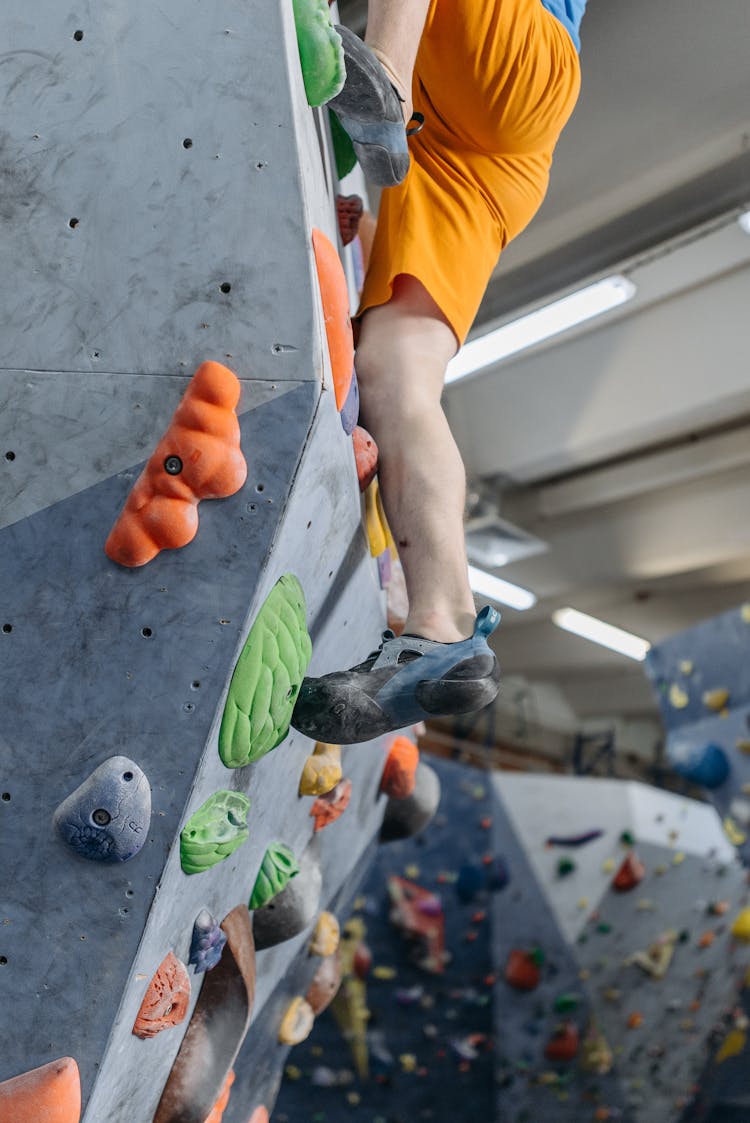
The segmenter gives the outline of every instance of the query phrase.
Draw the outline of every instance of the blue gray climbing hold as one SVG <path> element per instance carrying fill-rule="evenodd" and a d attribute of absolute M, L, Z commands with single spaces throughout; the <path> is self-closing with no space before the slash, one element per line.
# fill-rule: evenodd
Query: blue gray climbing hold
<path fill-rule="evenodd" d="M 227 936 L 209 910 L 204 907 L 198 915 L 194 924 L 189 959 L 189 963 L 193 965 L 195 973 L 200 973 L 210 970 L 218 964 L 227 941 Z"/>
<path fill-rule="evenodd" d="M 359 417 L 360 403 L 356 370 L 353 370 L 349 391 L 340 412 L 340 416 L 343 428 L 347 435 L 351 435 L 356 427 Z"/>
<path fill-rule="evenodd" d="M 441 792 L 439 778 L 432 768 L 420 761 L 416 769 L 414 791 L 404 799 L 388 799 L 379 838 L 380 842 L 386 842 L 399 840 L 414 836 L 423 830 L 433 818 L 439 805 Z"/>
<path fill-rule="evenodd" d="M 256 949 L 263 950 L 290 939 L 312 924 L 318 913 L 322 884 L 322 876 L 317 843 L 313 842 L 304 851 L 299 861 L 299 873 L 288 882 L 285 887 L 262 907 L 255 910 L 253 917 L 253 931 Z"/>
<path fill-rule="evenodd" d="M 54 814 L 53 822 L 62 839 L 83 858 L 103 862 L 124 862 L 135 856 L 142 849 L 147 837 L 151 814 L 151 793 L 147 777 L 134 762 L 123 756 L 114 756 L 105 761 L 74 791 L 60 804 Z"/>

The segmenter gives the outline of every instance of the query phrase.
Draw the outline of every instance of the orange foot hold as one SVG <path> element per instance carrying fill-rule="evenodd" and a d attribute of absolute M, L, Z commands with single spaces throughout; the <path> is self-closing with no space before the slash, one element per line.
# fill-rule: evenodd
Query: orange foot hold
<path fill-rule="evenodd" d="M 228 1074 L 220 1094 L 211 1111 L 204 1123 L 221 1123 L 224 1113 L 229 1101 L 231 1091 L 231 1087 L 235 1080 L 235 1073 L 231 1069 Z"/>
<path fill-rule="evenodd" d="M 349 309 L 349 295 L 346 279 L 337 250 L 321 230 L 313 229 L 312 240 L 319 285 L 337 409 L 341 411 L 349 392 L 354 366 L 354 344 Z"/>
<path fill-rule="evenodd" d="M 398 736 L 393 741 L 389 750 L 381 780 L 380 791 L 393 799 L 404 799 L 411 795 L 414 790 L 416 782 L 416 771 L 419 761 L 419 750 L 413 742 L 404 736 Z"/>
<path fill-rule="evenodd" d="M 216 362 L 205 362 L 199 367 L 188 386 L 168 428 L 135 484 L 105 544 L 105 553 L 114 561 L 129 567 L 141 566 L 154 558 L 162 549 L 182 547 L 194 538 L 198 528 L 198 504 L 201 499 L 228 497 L 241 488 L 247 476 L 247 465 L 241 450 L 239 424 L 235 411 L 240 395 L 240 383 L 232 371 Z"/>
<path fill-rule="evenodd" d="M 76 1061 L 68 1056 L 0 1083 L 0 1119 L 17 1123 L 79 1123 L 81 1108 L 81 1095 L 79 1071 Z"/>
<path fill-rule="evenodd" d="M 154 1037 L 163 1030 L 180 1024 L 186 1016 L 190 998 L 190 979 L 184 964 L 170 951 L 153 976 L 143 999 L 132 1030 L 133 1034 L 142 1039 Z"/>

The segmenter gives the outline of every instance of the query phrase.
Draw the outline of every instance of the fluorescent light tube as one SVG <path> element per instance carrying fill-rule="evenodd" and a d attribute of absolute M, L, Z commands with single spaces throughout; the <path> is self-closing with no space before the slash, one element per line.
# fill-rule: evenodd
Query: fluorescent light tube
<path fill-rule="evenodd" d="M 745 233 L 750 234 L 750 210 L 747 210 L 738 216 L 738 222 L 741 228 Z"/>
<path fill-rule="evenodd" d="M 470 586 L 473 591 L 494 601 L 522 611 L 533 607 L 536 603 L 537 599 L 535 595 L 529 591 L 497 577 L 473 566 L 469 565 L 468 569 Z"/>
<path fill-rule="evenodd" d="M 457 380 L 530 347 L 623 304 L 634 297 L 636 286 L 622 275 L 614 275 L 597 282 L 506 324 L 465 344 L 449 364 L 447 370 L 446 383 Z"/>
<path fill-rule="evenodd" d="M 651 646 L 648 641 L 607 623 L 569 607 L 565 607 L 552 613 L 552 619 L 555 624 L 572 633 L 638 661 L 643 661 Z"/>

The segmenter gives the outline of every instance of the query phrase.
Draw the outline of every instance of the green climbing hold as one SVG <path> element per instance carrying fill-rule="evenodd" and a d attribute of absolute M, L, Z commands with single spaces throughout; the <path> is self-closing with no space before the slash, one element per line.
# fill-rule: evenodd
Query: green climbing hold
<path fill-rule="evenodd" d="M 633 833 L 629 830 L 622 830 L 620 837 L 620 841 L 621 845 L 630 847 L 634 845 L 635 841 L 635 837 Z"/>
<path fill-rule="evenodd" d="M 569 1013 L 577 1009 L 580 1000 L 579 995 L 571 993 L 564 993 L 557 996 L 554 1001 L 554 1011 L 557 1013 Z"/>
<path fill-rule="evenodd" d="M 231 855 L 248 837 L 249 832 L 246 821 L 250 806 L 250 800 L 240 792 L 222 790 L 215 793 L 191 816 L 180 835 L 180 855 L 182 868 L 185 873 L 194 874 L 210 868 Z"/>
<path fill-rule="evenodd" d="M 574 861 L 568 857 L 561 857 L 557 866 L 557 873 L 560 878 L 567 876 L 576 870 L 576 865 Z"/>
<path fill-rule="evenodd" d="M 255 910 L 264 906 L 285 887 L 289 880 L 298 874 L 299 866 L 292 850 L 283 843 L 273 843 L 268 846 L 264 855 L 248 905 L 250 910 Z"/>
<path fill-rule="evenodd" d="M 341 180 L 353 169 L 357 162 L 356 154 L 351 140 L 333 111 L 329 111 L 329 118 L 337 176 Z"/>
<path fill-rule="evenodd" d="M 312 646 L 306 627 L 306 609 L 304 595 L 298 579 L 287 573 L 276 582 L 256 617 L 232 676 L 219 734 L 219 752 L 222 762 L 229 768 L 242 767 L 257 760 L 282 742 L 287 734 L 295 702 L 311 656 Z"/>
<path fill-rule="evenodd" d="M 327 0 L 293 0 L 293 7 L 299 54 L 306 96 L 309 106 L 319 106 L 337 95 L 343 87 L 346 74 L 342 40 L 333 25 Z"/>

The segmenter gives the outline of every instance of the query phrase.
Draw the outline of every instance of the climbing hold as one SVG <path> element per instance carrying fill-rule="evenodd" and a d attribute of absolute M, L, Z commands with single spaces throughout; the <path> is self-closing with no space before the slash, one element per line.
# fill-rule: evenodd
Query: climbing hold
<path fill-rule="evenodd" d="M 719 787 L 728 777 L 730 770 L 729 760 L 723 748 L 716 743 L 709 743 L 701 747 L 683 745 L 673 748 L 671 754 L 671 763 L 676 772 L 693 783 L 711 789 Z"/>
<path fill-rule="evenodd" d="M 349 307 L 349 294 L 346 280 L 337 250 L 322 231 L 313 229 L 312 239 L 317 271 L 337 409 L 342 409 L 349 391 L 354 365 L 354 349 Z"/>
<path fill-rule="evenodd" d="M 730 696 L 729 690 L 723 687 L 719 687 L 704 692 L 702 698 L 703 704 L 708 708 L 716 712 L 722 711 L 726 706 Z"/>
<path fill-rule="evenodd" d="M 132 1033 L 142 1039 L 152 1038 L 164 1030 L 180 1024 L 186 1016 L 190 998 L 190 979 L 184 964 L 170 951 L 157 969 L 148 986 L 134 1023 Z"/>
<path fill-rule="evenodd" d="M 332 954 L 322 960 L 317 969 L 306 995 L 306 999 L 316 1017 L 329 1005 L 336 995 L 341 984 L 341 963 L 338 955 Z"/>
<path fill-rule="evenodd" d="M 312 1007 L 308 1001 L 300 996 L 294 998 L 288 1007 L 280 1025 L 278 1036 L 280 1044 L 295 1045 L 305 1040 L 309 1035 L 312 1029 L 315 1016 Z"/>
<path fill-rule="evenodd" d="M 232 676 L 219 733 L 219 754 L 226 767 L 237 768 L 257 760 L 282 742 L 287 734 L 295 701 L 311 656 L 312 646 L 306 627 L 306 610 L 304 594 L 297 577 L 286 573 L 276 583 L 263 604 L 252 626 Z"/>
<path fill-rule="evenodd" d="M 359 415 L 360 403 L 358 384 L 356 370 L 353 370 L 349 391 L 340 412 L 340 418 L 344 432 L 348 435 L 352 435 L 357 423 Z"/>
<path fill-rule="evenodd" d="M 0 1119 L 9 1123 L 79 1123 L 81 1108 L 80 1076 L 76 1061 L 69 1057 L 64 1057 L 24 1073 L 0 1082 Z"/>
<path fill-rule="evenodd" d="M 221 790 L 212 795 L 190 818 L 180 834 L 180 857 L 183 871 L 188 874 L 198 873 L 210 868 L 228 857 L 247 840 L 249 833 L 246 821 L 250 806 L 250 800 L 240 792 Z"/>
<path fill-rule="evenodd" d="M 265 1106 L 261 1105 L 255 1109 L 248 1123 L 269 1123 L 269 1115 Z"/>
<path fill-rule="evenodd" d="M 578 848 L 602 836 L 605 832 L 600 829 L 594 829 L 581 834 L 566 836 L 551 836 L 546 839 L 546 846 L 558 846 L 568 848 Z"/>
<path fill-rule="evenodd" d="M 669 689 L 668 696 L 669 701 L 673 708 L 678 709 L 684 709 L 689 703 L 689 696 L 687 692 L 680 687 L 677 683 L 672 683 Z"/>
<path fill-rule="evenodd" d="M 518 949 L 512 949 L 509 953 L 504 972 L 505 981 L 515 989 L 523 991 L 530 991 L 535 989 L 539 984 L 541 977 L 539 957 L 533 953 Z"/>
<path fill-rule="evenodd" d="M 313 752 L 306 760 L 300 780 L 299 787 L 299 794 L 317 796 L 324 795 L 332 791 L 342 779 L 341 752 L 341 746 L 317 741 Z"/>
<path fill-rule="evenodd" d="M 359 224 L 363 211 L 363 200 L 358 194 L 345 196 L 341 195 L 336 195 L 336 209 L 339 233 L 343 245 L 349 244 L 357 235 Z"/>
<path fill-rule="evenodd" d="M 652 977 L 658 979 L 664 977 L 671 963 L 678 938 L 677 930 L 671 929 L 664 933 L 644 951 L 636 951 L 625 960 L 625 965 L 635 964 Z"/>
<path fill-rule="evenodd" d="M 428 890 L 412 882 L 392 875 L 388 880 L 388 891 L 391 902 L 390 921 L 411 940 L 416 942 L 417 965 L 429 972 L 441 975 L 444 971 L 446 959 L 445 948 L 445 920 L 440 899 Z M 375 968 L 374 974 L 380 978 L 379 968 Z"/>
<path fill-rule="evenodd" d="M 554 1011 L 561 1014 L 570 1013 L 576 1010 L 580 1001 L 580 995 L 573 993 L 564 993 L 557 996 L 554 1001 L 553 1006 Z"/>
<path fill-rule="evenodd" d="M 333 25 L 327 0 L 293 0 L 293 7 L 297 41 L 303 81 L 308 104 L 313 107 L 319 106 L 329 101 L 340 92 L 344 84 L 346 73 L 342 40 Z"/>
<path fill-rule="evenodd" d="M 271 843 L 266 849 L 248 905 L 250 911 L 262 908 L 286 886 L 289 880 L 298 874 L 299 866 L 292 851 L 282 843 Z"/>
<path fill-rule="evenodd" d="M 579 1035 L 577 1027 L 572 1023 L 566 1022 L 557 1027 L 545 1047 L 544 1054 L 548 1060 L 557 1061 L 569 1061 L 575 1058 L 579 1049 Z"/>
<path fill-rule="evenodd" d="M 730 930 L 733 937 L 738 940 L 744 943 L 750 943 L 750 908 L 745 907 L 741 910 L 733 922 Z"/>
<path fill-rule="evenodd" d="M 405 736 L 399 736 L 394 739 L 389 748 L 387 757 L 380 784 L 380 792 L 385 794 L 392 799 L 401 800 L 411 795 L 415 788 L 417 767 L 419 763 L 419 751 L 416 745 Z"/>
<path fill-rule="evenodd" d="M 205 1123 L 221 1123 L 224 1111 L 228 1104 L 231 1091 L 231 1087 L 235 1080 L 235 1075 L 234 1070 L 230 1069 L 218 1098 L 215 1103 L 210 1113 L 205 1119 Z"/>
<path fill-rule="evenodd" d="M 723 823 L 723 828 L 728 839 L 733 846 L 741 846 L 746 841 L 747 835 L 739 828 L 734 820 L 731 816 L 725 816 Z"/>
<path fill-rule="evenodd" d="M 627 1027 L 630 1029 L 638 1029 L 642 1024 L 644 1019 L 642 1013 L 635 1011 L 628 1016 L 627 1023 Z"/>
<path fill-rule="evenodd" d="M 716 938 L 716 934 L 714 931 L 708 930 L 701 935 L 697 943 L 697 946 L 702 949 L 712 946 Z"/>
<path fill-rule="evenodd" d="M 311 941 L 309 951 L 311 955 L 326 957 L 334 954 L 338 947 L 340 938 L 340 926 L 335 914 L 325 911 L 320 914 Z"/>
<path fill-rule="evenodd" d="M 406 838 L 417 834 L 427 826 L 436 813 L 440 800 L 440 782 L 436 773 L 421 760 L 417 766 L 415 788 L 411 795 L 401 800 L 388 799 L 384 817 L 380 832 L 380 842 L 387 842 Z"/>
<path fill-rule="evenodd" d="M 584 1071 L 601 1075 L 606 1075 L 610 1072 L 614 1062 L 613 1054 L 604 1036 L 593 1021 L 587 1028 L 582 1046 L 580 1064 Z"/>
<path fill-rule="evenodd" d="M 309 815 L 315 819 L 314 831 L 318 832 L 341 816 L 348 806 L 350 801 L 352 790 L 352 781 L 348 778 L 343 778 L 330 791 L 318 796 L 311 808 Z"/>
<path fill-rule="evenodd" d="M 684 852 L 678 851 L 673 855 L 672 862 L 673 865 L 680 865 L 685 860 L 685 856 Z"/>
<path fill-rule="evenodd" d="M 219 961 L 227 939 L 226 935 L 208 909 L 203 908 L 195 920 L 190 948 L 189 963 L 193 965 L 195 973 L 201 973 L 207 971 L 216 966 Z"/>
<path fill-rule="evenodd" d="M 105 552 L 113 561 L 128 567 L 141 566 L 153 559 L 162 549 L 184 547 L 194 538 L 198 528 L 198 504 L 200 500 L 227 497 L 238 491 L 246 481 L 247 466 L 240 447 L 240 428 L 235 411 L 240 395 L 240 383 L 231 370 L 215 362 L 205 362 L 199 367 L 188 386 L 169 426 L 132 489 L 105 545 Z"/>
<path fill-rule="evenodd" d="M 238 905 L 224 918 L 222 925 L 227 941 L 221 960 L 203 979 L 199 996 L 157 1108 L 153 1123 L 201 1122 L 220 1103 L 222 1092 L 227 1090 L 227 1079 L 248 1029 L 253 1008 L 255 988 L 255 959 L 251 918 L 244 905 Z"/>
<path fill-rule="evenodd" d="M 487 864 L 486 874 L 487 880 L 487 888 L 493 892 L 502 891 L 510 883 L 510 871 L 507 863 L 503 857 L 495 857 L 492 862 Z"/>
<path fill-rule="evenodd" d="M 736 748 L 740 751 L 746 754 L 750 754 L 750 739 L 741 738 L 736 741 Z"/>
<path fill-rule="evenodd" d="M 381 589 L 386 589 L 392 577 L 392 569 L 393 561 L 390 548 L 383 551 L 377 558 L 378 575 L 379 583 Z"/>
<path fill-rule="evenodd" d="M 568 857 L 561 857 L 558 862 L 557 867 L 557 874 L 559 878 L 563 878 L 574 872 L 576 868 L 576 863 Z"/>
<path fill-rule="evenodd" d="M 365 493 L 377 472 L 379 455 L 377 446 L 374 440 L 365 429 L 358 425 L 353 430 L 352 437 L 360 491 Z"/>
<path fill-rule="evenodd" d="M 633 846 L 635 842 L 635 837 L 633 832 L 626 829 L 621 832 L 619 841 L 622 846 L 629 847 Z"/>
<path fill-rule="evenodd" d="M 151 814 L 151 793 L 147 777 L 134 762 L 123 756 L 114 756 L 100 764 L 87 779 L 59 805 L 54 814 L 54 825 L 65 842 L 82 857 L 101 862 L 124 862 L 135 856 L 146 842 Z"/>
<path fill-rule="evenodd" d="M 297 874 L 285 876 L 282 888 L 267 899 L 264 906 L 254 905 L 253 927 L 256 949 L 262 950 L 276 945 L 294 937 L 311 924 L 318 910 L 322 885 L 322 874 L 316 845 L 312 844 L 302 853 Z M 294 860 L 291 852 L 284 848 L 287 854 Z M 274 865 L 274 871 L 278 870 L 278 865 Z"/>
<path fill-rule="evenodd" d="M 466 904 L 472 902 L 484 887 L 485 879 L 484 867 L 469 863 L 465 863 L 459 870 L 455 885 L 455 892 L 460 901 Z"/>
<path fill-rule="evenodd" d="M 640 883 L 645 874 L 645 868 L 633 850 L 626 856 L 612 882 L 612 888 L 619 892 L 630 891 Z"/>
<path fill-rule="evenodd" d="M 382 503 L 378 480 L 373 478 L 365 492 L 365 522 L 371 557 L 377 557 L 390 547 L 392 540 Z"/>
<path fill-rule="evenodd" d="M 604 861 L 601 868 L 603 873 L 610 873 L 614 870 L 615 866 L 614 859 L 610 858 Z"/>
<path fill-rule="evenodd" d="M 747 1039 L 747 1033 L 745 1028 L 738 1028 L 736 1027 L 729 1030 L 722 1043 L 714 1059 L 715 1064 L 720 1064 L 730 1058 L 738 1055 L 744 1050 Z"/>
<path fill-rule="evenodd" d="M 694 668 L 693 660 L 681 660 L 679 663 L 679 667 L 680 673 L 686 676 L 690 676 L 693 672 Z"/>
<path fill-rule="evenodd" d="M 361 980 L 366 980 L 372 966 L 372 951 L 364 941 L 360 941 L 356 949 L 353 960 L 353 971 L 357 978 Z"/>

